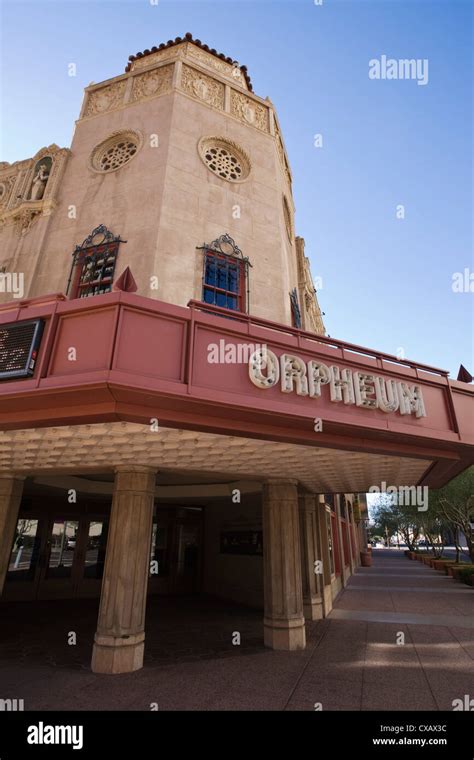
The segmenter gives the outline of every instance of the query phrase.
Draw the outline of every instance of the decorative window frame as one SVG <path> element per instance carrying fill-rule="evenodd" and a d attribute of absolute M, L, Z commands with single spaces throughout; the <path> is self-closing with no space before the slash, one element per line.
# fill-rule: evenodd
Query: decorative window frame
<path fill-rule="evenodd" d="M 126 243 L 127 241 L 121 239 L 120 235 L 116 236 L 104 225 L 98 225 L 81 244 L 76 246 L 72 255 L 72 262 L 66 292 L 70 299 L 80 298 L 81 284 L 80 283 L 85 264 L 89 261 L 101 256 L 110 255 L 114 257 L 112 273 L 107 279 L 108 293 L 112 290 L 120 243 Z M 102 276 L 97 282 L 96 287 L 100 286 L 103 281 Z M 97 294 L 91 293 L 83 297 L 92 297 Z M 87 283 L 84 288 L 91 287 L 91 283 Z"/>
<path fill-rule="evenodd" d="M 223 136 L 214 136 L 204 136 L 199 139 L 197 145 L 198 154 L 205 167 L 212 175 L 221 180 L 234 184 L 241 184 L 245 182 L 249 179 L 252 169 L 252 164 L 248 153 L 239 145 L 233 141 Z M 245 174 L 241 179 L 231 179 L 223 177 L 213 171 L 208 165 L 205 158 L 206 146 L 210 146 L 211 142 L 217 147 L 222 147 L 226 149 L 230 152 L 235 152 L 243 167 Z"/>
<path fill-rule="evenodd" d="M 206 261 L 209 254 L 232 260 L 237 260 L 240 266 L 240 286 L 237 298 L 240 302 L 241 308 L 235 309 L 227 309 L 227 307 L 218 307 L 225 308 L 231 313 L 248 314 L 250 305 L 250 285 L 249 270 L 252 265 L 247 257 L 244 256 L 241 250 L 227 232 L 208 244 L 205 243 L 196 249 L 203 251 L 201 299 L 204 304 L 204 291 L 205 287 L 213 287 L 206 284 Z M 210 308 L 214 305 L 209 304 Z"/>
<path fill-rule="evenodd" d="M 96 174 L 103 175 L 111 174 L 124 168 L 130 164 L 136 157 L 142 148 L 144 140 L 141 132 L 135 129 L 129 129 L 125 129 L 117 130 L 111 133 L 97 144 L 93 149 L 88 160 L 88 168 Z M 123 140 L 129 139 L 136 141 L 137 149 L 135 154 L 125 163 L 118 167 L 106 170 L 97 166 L 96 163 L 99 158 L 107 148 L 112 147 L 112 145 Z"/>

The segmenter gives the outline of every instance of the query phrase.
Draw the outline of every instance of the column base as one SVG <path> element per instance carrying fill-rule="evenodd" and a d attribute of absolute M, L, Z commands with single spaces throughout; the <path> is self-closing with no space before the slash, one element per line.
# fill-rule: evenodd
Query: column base
<path fill-rule="evenodd" d="M 264 618 L 264 645 L 275 650 L 284 650 L 291 651 L 305 649 L 306 643 L 304 618 L 300 618 L 295 620 L 275 620 Z"/>
<path fill-rule="evenodd" d="M 91 667 L 92 671 L 96 673 L 107 674 L 116 674 L 132 672 L 141 669 L 143 665 L 144 647 L 145 634 L 143 632 L 139 634 L 122 637 L 114 637 L 95 633 Z"/>
<path fill-rule="evenodd" d="M 323 601 L 321 597 L 317 597 L 310 599 L 303 601 L 303 607 L 304 615 L 305 619 L 313 621 L 323 619 L 324 616 L 323 611 Z"/>

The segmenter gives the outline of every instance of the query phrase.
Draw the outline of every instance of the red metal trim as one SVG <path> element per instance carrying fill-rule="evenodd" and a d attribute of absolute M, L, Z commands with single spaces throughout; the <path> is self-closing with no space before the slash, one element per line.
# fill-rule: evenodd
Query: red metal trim
<path fill-rule="evenodd" d="M 344 341 L 313 333 L 288 325 L 284 325 L 255 316 L 244 313 L 235 312 L 236 319 L 249 323 L 277 330 L 281 333 L 287 332 L 298 339 L 302 337 L 307 338 L 314 342 L 322 343 L 328 346 L 341 349 L 343 359 L 345 350 L 380 360 L 386 361 L 413 369 L 420 369 L 435 374 L 449 376 L 449 371 L 405 359 L 400 359 L 395 356 Z M 188 306 L 222 315 L 228 314 L 228 310 L 192 299 L 188 302 Z M 346 359 L 352 362 L 357 360 L 352 356 Z M 391 371 L 387 368 L 382 366 L 383 371 Z"/>

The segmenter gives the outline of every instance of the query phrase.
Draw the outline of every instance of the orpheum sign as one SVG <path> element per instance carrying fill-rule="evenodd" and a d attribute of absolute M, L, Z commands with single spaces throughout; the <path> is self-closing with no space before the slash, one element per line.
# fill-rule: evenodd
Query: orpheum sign
<path fill-rule="evenodd" d="M 387 413 L 398 412 L 402 415 L 414 414 L 418 418 L 427 416 L 425 409 L 421 387 L 417 385 L 410 385 L 406 382 L 389 379 L 370 373 L 355 371 L 335 365 L 330 365 L 314 360 L 305 361 L 296 355 L 284 353 L 278 358 L 274 352 L 264 346 L 252 354 L 249 361 L 249 376 L 252 383 L 259 388 L 268 389 L 280 384 L 280 390 L 285 393 L 296 392 L 297 395 L 317 399 L 321 398 L 324 386 L 328 386 L 327 392 L 331 401 L 361 407 L 369 410 L 378 409 Z"/>
<path fill-rule="evenodd" d="M 43 330 L 44 322 L 40 319 L 18 322 L 0 326 L 0 380 L 18 378 L 25 378 L 33 375 L 39 346 Z"/>

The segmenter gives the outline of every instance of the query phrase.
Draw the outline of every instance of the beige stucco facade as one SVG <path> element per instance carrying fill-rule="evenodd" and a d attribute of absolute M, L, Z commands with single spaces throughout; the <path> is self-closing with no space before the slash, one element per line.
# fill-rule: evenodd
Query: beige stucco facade
<path fill-rule="evenodd" d="M 86 88 L 70 151 L 52 145 L 25 161 L 0 164 L 0 273 L 24 274 L 24 298 L 55 292 L 66 292 L 74 250 L 101 223 L 121 239 L 115 277 L 129 265 L 141 295 L 181 305 L 202 297 L 202 247 L 228 232 L 250 263 L 246 310 L 255 316 L 291 324 L 290 291 L 297 289 L 303 328 L 320 333 L 324 331 L 302 239 L 295 237 L 294 207 L 289 163 L 272 101 L 260 98 L 248 89 L 248 80 L 242 70 L 187 40 L 132 61 L 124 74 Z M 236 152 L 242 171 L 237 181 L 219 176 L 207 167 L 202 151 L 214 142 Z M 117 169 L 103 171 L 96 159 L 102 148 L 122 138 L 135 146 L 134 155 Z M 44 161 L 50 174 L 44 187 L 35 178 Z M 0 292 L 0 301 L 11 300 L 12 292 Z"/>

